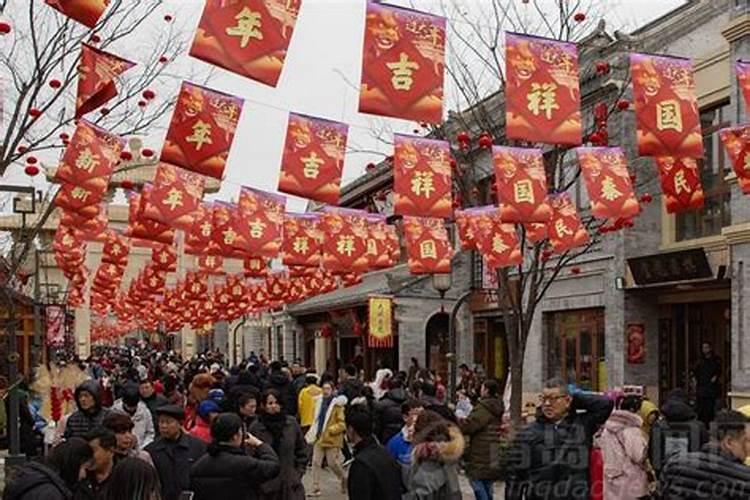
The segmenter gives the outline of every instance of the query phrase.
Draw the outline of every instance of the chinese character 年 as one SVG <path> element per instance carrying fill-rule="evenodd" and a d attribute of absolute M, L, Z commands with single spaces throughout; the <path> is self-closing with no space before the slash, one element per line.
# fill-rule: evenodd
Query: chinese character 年
<path fill-rule="evenodd" d="M 263 40 L 262 23 L 262 15 L 258 12 L 254 12 L 246 6 L 234 17 L 237 21 L 237 25 L 233 27 L 229 27 L 225 30 L 227 35 L 237 37 L 241 37 L 240 44 L 241 48 L 246 48 L 251 38 L 259 40 Z"/>
<path fill-rule="evenodd" d="M 198 120 L 192 127 L 193 135 L 187 137 L 186 142 L 195 144 L 196 151 L 200 151 L 204 144 L 212 144 L 211 133 L 211 125 L 200 120 Z"/>

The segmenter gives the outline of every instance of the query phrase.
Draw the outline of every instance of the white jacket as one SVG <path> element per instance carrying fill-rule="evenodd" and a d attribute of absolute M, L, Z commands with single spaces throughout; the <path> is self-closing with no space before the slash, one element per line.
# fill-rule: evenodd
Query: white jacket
<path fill-rule="evenodd" d="M 151 413 L 146 405 L 143 401 L 139 401 L 134 415 L 130 415 L 124 408 L 122 400 L 118 400 L 113 404 L 112 409 L 126 414 L 132 418 L 134 424 L 133 433 L 136 437 L 138 441 L 138 447 L 142 450 L 155 439 L 155 430 Z"/>

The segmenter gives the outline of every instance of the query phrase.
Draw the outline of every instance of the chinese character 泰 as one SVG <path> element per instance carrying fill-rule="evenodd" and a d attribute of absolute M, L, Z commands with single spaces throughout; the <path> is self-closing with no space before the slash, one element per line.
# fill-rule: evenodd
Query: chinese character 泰
<path fill-rule="evenodd" d="M 433 182 L 433 172 L 415 172 L 411 182 L 411 190 L 416 196 L 423 195 L 427 198 L 430 198 L 431 194 L 435 190 Z"/>
<path fill-rule="evenodd" d="M 296 237 L 293 243 L 293 248 L 294 252 L 302 254 L 306 254 L 309 250 L 309 245 L 307 237 Z"/>
<path fill-rule="evenodd" d="M 340 236 L 337 242 L 337 252 L 341 254 L 345 254 L 350 258 L 354 250 L 354 240 L 353 236 L 347 235 L 343 235 L 345 236 Z"/>
<path fill-rule="evenodd" d="M 555 229 L 557 234 L 559 238 L 563 238 L 564 236 L 573 234 L 572 230 L 565 224 L 564 220 L 560 219 L 555 222 Z"/>
<path fill-rule="evenodd" d="M 262 18 L 260 12 L 254 12 L 246 6 L 234 17 L 237 21 L 237 25 L 233 27 L 226 27 L 225 33 L 230 36 L 241 37 L 240 44 L 241 48 L 246 48 L 251 38 L 259 40 L 263 40 L 262 25 Z"/>
<path fill-rule="evenodd" d="M 399 61 L 385 64 L 392 73 L 391 83 L 394 89 L 399 90 L 409 91 L 413 84 L 413 72 L 419 69 L 420 65 L 414 61 L 410 61 L 407 54 L 401 51 L 399 58 Z"/>
<path fill-rule="evenodd" d="M 683 192 L 692 192 L 688 184 L 686 179 L 684 170 L 679 170 L 681 171 L 676 172 L 674 178 L 674 183 L 675 193 L 679 194 Z"/>
<path fill-rule="evenodd" d="M 437 258 L 437 254 L 436 245 L 434 240 L 429 239 L 420 243 L 420 256 L 423 258 Z"/>
<path fill-rule="evenodd" d="M 531 180 L 528 179 L 524 180 L 520 180 L 514 183 L 514 199 L 516 203 L 524 202 L 533 204 L 535 201 L 532 184 Z"/>
<path fill-rule="evenodd" d="M 678 132 L 682 132 L 683 128 L 682 124 L 681 111 L 679 102 L 675 100 L 665 100 L 657 103 L 656 117 L 657 121 L 657 129 L 661 131 L 668 129 L 672 129 Z"/>
<path fill-rule="evenodd" d="M 255 239 L 263 237 L 263 232 L 266 224 L 256 218 L 255 220 L 249 223 L 250 231 L 250 236 Z"/>
<path fill-rule="evenodd" d="M 185 139 L 187 143 L 195 143 L 196 152 L 200 150 L 204 144 L 212 144 L 211 133 L 211 125 L 200 120 L 199 120 L 192 126 L 193 134 Z"/>
<path fill-rule="evenodd" d="M 609 176 L 605 176 L 602 182 L 602 198 L 611 202 L 623 195 L 621 192 L 617 190 L 613 179 Z"/>
<path fill-rule="evenodd" d="M 560 108 L 556 101 L 556 91 L 557 85 L 553 83 L 531 83 L 531 91 L 527 95 L 528 103 L 527 108 L 537 117 L 542 110 L 548 120 L 552 118 L 552 111 Z"/>
<path fill-rule="evenodd" d="M 492 240 L 492 248 L 493 252 L 500 254 L 506 252 L 509 248 L 503 241 L 502 237 L 497 233 Z"/>
<path fill-rule="evenodd" d="M 182 198 L 183 194 L 179 189 L 173 188 L 168 192 L 166 199 L 165 197 L 163 204 L 167 206 L 173 211 L 179 206 L 183 206 L 183 202 Z"/>
<path fill-rule="evenodd" d="M 99 164 L 99 156 L 93 153 L 88 147 L 80 151 L 75 161 L 75 167 L 86 171 L 90 174 Z"/>
<path fill-rule="evenodd" d="M 317 156 L 317 155 L 314 151 L 308 156 L 300 159 L 303 163 L 303 173 L 305 178 L 314 179 L 318 178 L 320 166 L 325 163 L 325 160 Z"/>

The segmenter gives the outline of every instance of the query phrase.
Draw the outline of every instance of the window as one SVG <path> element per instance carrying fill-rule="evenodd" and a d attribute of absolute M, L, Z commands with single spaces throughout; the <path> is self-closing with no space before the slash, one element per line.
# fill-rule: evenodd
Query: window
<path fill-rule="evenodd" d="M 731 224 L 730 197 L 730 190 L 725 178 L 730 173 L 731 165 L 719 138 L 718 133 L 720 129 L 730 125 L 729 102 L 703 110 L 700 116 L 703 135 L 704 152 L 705 158 L 698 161 L 705 198 L 704 207 L 699 210 L 678 214 L 675 218 L 676 232 L 675 236 L 676 242 L 720 234 L 722 228 Z"/>
<path fill-rule="evenodd" d="M 604 370 L 605 357 L 604 334 L 604 309 L 588 309 L 545 314 L 545 326 L 547 330 L 547 340 L 548 344 L 547 355 L 548 375 L 551 377 L 558 376 L 569 383 L 574 383 L 586 390 L 604 390 L 606 386 L 606 376 Z"/>

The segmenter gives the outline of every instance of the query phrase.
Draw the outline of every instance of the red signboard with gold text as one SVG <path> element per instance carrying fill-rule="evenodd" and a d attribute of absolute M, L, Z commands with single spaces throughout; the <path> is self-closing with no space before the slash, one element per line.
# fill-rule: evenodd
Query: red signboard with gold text
<path fill-rule="evenodd" d="M 453 212 L 451 191 L 452 183 L 450 160 L 450 147 L 448 142 L 395 134 L 394 173 L 394 214 L 424 217 L 450 218 Z"/>
<path fill-rule="evenodd" d="M 493 159 L 498 197 L 500 204 L 500 214 L 503 222 L 547 222 L 553 213 L 547 199 L 547 185 L 542 153 L 541 149 L 516 148 L 496 146 L 493 150 Z"/>
<path fill-rule="evenodd" d="M 90 28 L 94 28 L 103 13 L 109 4 L 111 0 L 46 0 L 46 4 L 54 8 L 66 16 Z"/>
<path fill-rule="evenodd" d="M 320 223 L 320 214 L 303 214 L 285 213 L 284 218 L 283 231 L 284 235 L 281 252 L 283 264 L 289 266 L 319 267 L 321 260 L 321 248 L 322 234 L 319 227 Z"/>
<path fill-rule="evenodd" d="M 627 167 L 626 158 L 622 149 L 618 147 L 592 147 L 590 148 L 577 148 L 576 151 L 589 196 L 592 212 L 595 217 L 607 219 L 632 218 L 640 212 L 640 206 L 634 193 Z"/>
<path fill-rule="evenodd" d="M 429 123 L 441 123 L 442 115 L 446 18 L 409 9 L 368 1 L 367 6 L 363 52 L 359 111 L 373 114 Z"/>
<path fill-rule="evenodd" d="M 702 208 L 704 203 L 704 194 L 701 182 L 700 173 L 696 160 L 692 158 L 655 157 L 658 166 L 665 207 L 668 213 L 678 213 Z"/>
<path fill-rule="evenodd" d="M 74 133 L 63 155 L 56 173 L 55 180 L 83 187 L 93 192 L 98 192 L 106 190 L 115 166 L 120 160 L 120 154 L 124 146 L 124 140 L 118 136 L 110 133 L 103 129 L 85 120 L 80 119 Z"/>
<path fill-rule="evenodd" d="M 280 253 L 283 230 L 285 204 L 285 197 L 274 193 L 270 193 L 249 187 L 243 186 L 240 192 L 234 227 L 242 238 L 233 246 L 249 255 L 261 257 L 275 258 Z"/>
<path fill-rule="evenodd" d="M 408 264 L 411 274 L 451 273 L 451 261 L 454 252 L 443 220 L 438 218 L 426 218 L 406 216 L 403 221 L 403 229 L 406 242 L 406 248 L 408 256 Z"/>
<path fill-rule="evenodd" d="M 369 230 L 367 213 L 361 210 L 345 209 L 334 207 L 327 207 L 321 218 L 320 226 L 323 237 L 323 257 L 322 266 L 324 270 L 335 274 L 356 273 L 366 272 L 369 266 L 369 261 L 366 253 Z"/>
<path fill-rule="evenodd" d="M 144 208 L 144 217 L 170 226 L 188 232 L 192 229 L 195 215 L 199 208 L 203 194 L 205 179 L 201 176 L 175 166 L 164 163 L 160 163 L 157 168 L 154 184 Z"/>
<path fill-rule="evenodd" d="M 582 138 L 578 56 L 576 44 L 543 38 L 506 32 L 505 40 L 506 46 L 506 129 L 508 138 L 536 142 L 580 145 Z"/>
<path fill-rule="evenodd" d="M 740 187 L 744 194 L 750 194 L 750 125 L 742 125 L 740 126 L 727 128 L 720 130 L 719 134 L 725 148 L 730 158 Z"/>
<path fill-rule="evenodd" d="M 553 209 L 553 218 L 547 223 L 548 229 L 549 242 L 554 252 L 559 253 L 563 253 L 573 248 L 585 245 L 589 242 L 590 238 L 586 229 L 581 223 L 575 207 L 567 193 L 563 193 L 550 197 L 550 202 Z"/>
<path fill-rule="evenodd" d="M 518 265 L 524 261 L 515 225 L 502 222 L 500 211 L 497 207 L 491 206 L 474 210 L 470 216 L 470 223 L 478 249 L 489 267 L 494 269 Z"/>
<path fill-rule="evenodd" d="M 76 114 L 77 118 L 101 106 L 119 94 L 114 81 L 118 76 L 134 66 L 134 63 L 86 44 L 82 44 L 81 53 L 81 60 L 78 67 L 79 78 L 77 91 Z"/>

